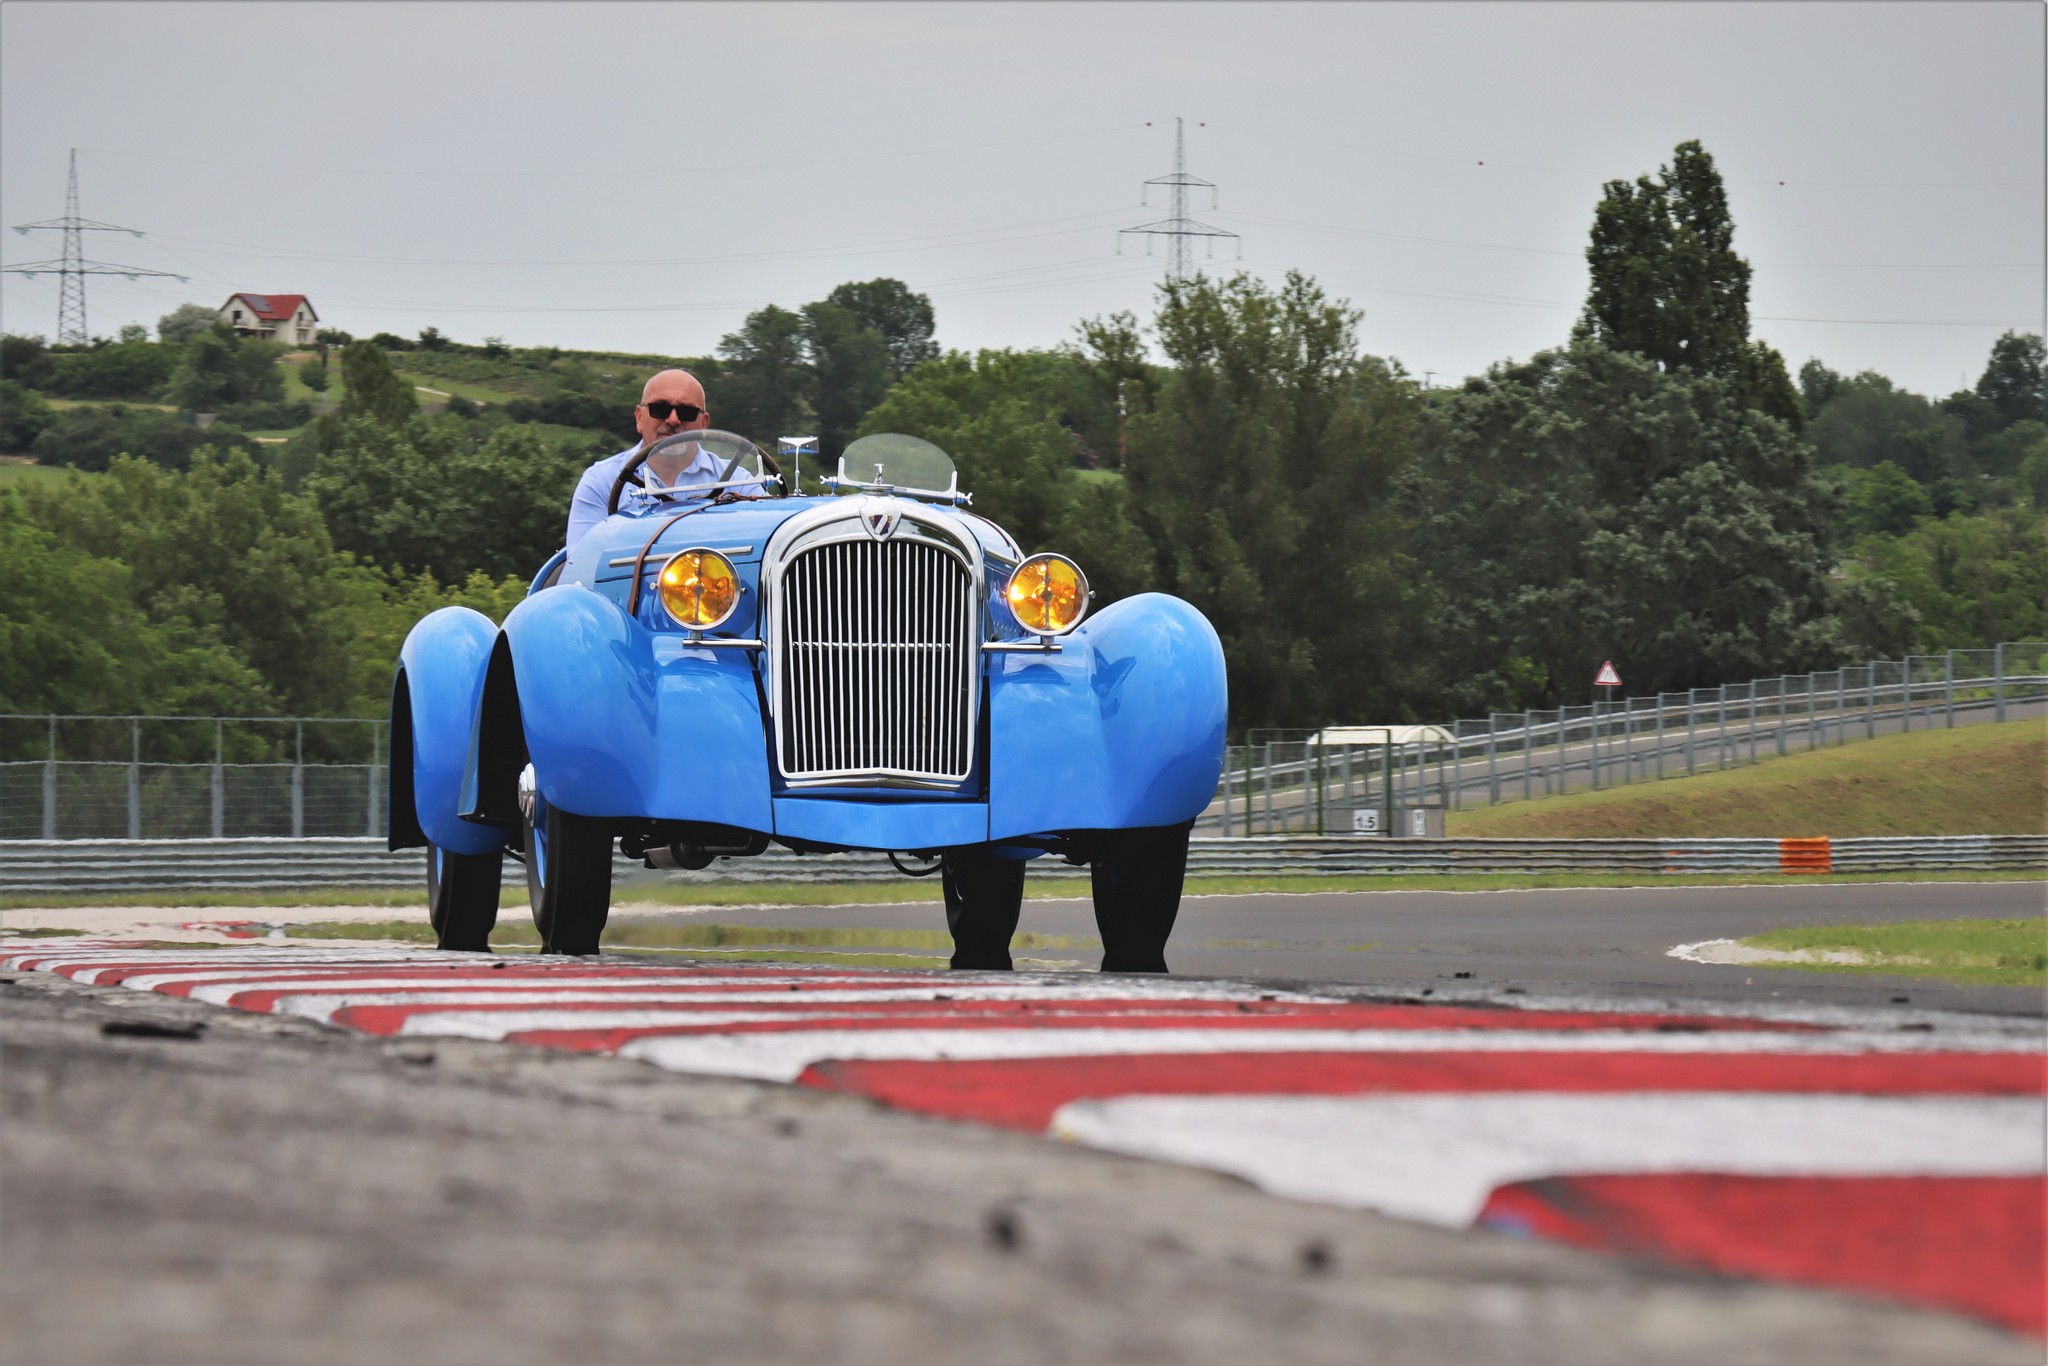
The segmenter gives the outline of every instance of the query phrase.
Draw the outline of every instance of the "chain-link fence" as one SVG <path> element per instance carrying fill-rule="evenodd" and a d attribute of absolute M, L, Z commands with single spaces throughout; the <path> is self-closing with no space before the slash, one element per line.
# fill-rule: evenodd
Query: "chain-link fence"
<path fill-rule="evenodd" d="M 0 839 L 106 839 L 345 836 L 382 835 L 388 727 L 385 721 L 329 718 L 101 717 L 0 715 Z"/>
<path fill-rule="evenodd" d="M 1412 815 L 1690 774 L 1902 730 L 2048 716 L 2048 643 L 2024 642 L 1668 694 L 1405 728 L 1363 744 L 1331 732 L 1255 731 L 1230 749 L 1217 796 L 1197 823 L 1198 835 L 1440 833 L 1439 823 L 1410 824 Z M 382 836 L 389 724 L 371 719 L 0 715 L 0 840 Z"/>

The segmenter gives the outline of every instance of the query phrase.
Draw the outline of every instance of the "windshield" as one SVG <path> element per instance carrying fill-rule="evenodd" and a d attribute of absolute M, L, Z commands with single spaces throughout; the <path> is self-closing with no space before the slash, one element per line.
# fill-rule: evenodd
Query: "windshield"
<path fill-rule="evenodd" d="M 829 482 L 837 492 L 889 492 L 964 504 L 968 497 L 958 491 L 956 468 L 951 458 L 937 445 L 917 437 L 890 433 L 864 437 L 847 446 L 840 456 L 838 478 Z"/>

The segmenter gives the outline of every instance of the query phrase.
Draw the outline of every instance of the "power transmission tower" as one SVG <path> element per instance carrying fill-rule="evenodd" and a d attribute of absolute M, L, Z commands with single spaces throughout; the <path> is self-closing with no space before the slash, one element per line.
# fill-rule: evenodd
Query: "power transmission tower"
<path fill-rule="evenodd" d="M 80 216 L 75 149 L 71 150 L 65 214 L 63 218 L 16 226 L 15 231 L 24 234 L 37 230 L 60 230 L 63 234 L 62 255 L 59 259 L 0 267 L 6 272 L 33 278 L 38 274 L 60 274 L 60 290 L 57 344 L 88 344 L 90 339 L 87 327 L 85 277 L 89 275 L 119 275 L 131 281 L 144 277 L 166 277 L 185 282 L 187 277 L 157 270 L 84 260 L 81 234 L 87 230 L 125 232 L 139 238 L 144 235 L 141 231 L 84 219 Z"/>
<path fill-rule="evenodd" d="M 1206 187 L 1212 190 L 1212 209 L 1216 203 L 1217 188 L 1214 182 L 1188 174 L 1185 167 L 1183 119 L 1176 117 L 1174 169 L 1172 174 L 1143 182 L 1147 186 L 1167 186 L 1169 191 L 1170 217 L 1119 231 L 1119 253 L 1123 234 L 1134 234 L 1166 238 L 1168 242 L 1168 279 L 1183 280 L 1189 273 L 1190 250 L 1189 239 L 1198 237 L 1239 241 L 1238 234 L 1190 219 L 1187 212 L 1187 195 L 1190 187 Z M 1147 241 L 1147 254 L 1151 254 L 1151 242 Z"/>

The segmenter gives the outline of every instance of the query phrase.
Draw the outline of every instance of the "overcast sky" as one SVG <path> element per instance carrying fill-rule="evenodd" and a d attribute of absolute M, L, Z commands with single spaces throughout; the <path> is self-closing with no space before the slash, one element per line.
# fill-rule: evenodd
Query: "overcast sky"
<path fill-rule="evenodd" d="M 1364 310 L 1363 346 L 1445 382 L 1563 341 L 1585 293 L 1584 240 L 1603 180 L 1654 172 L 1681 139 L 1700 138 L 1728 179 L 1739 248 L 1754 265 L 1753 326 L 1796 366 L 1810 356 L 1936 394 L 1973 381 L 2001 330 L 2042 328 L 2044 9 L 2040 3 L 1372 4 L 115 4 L 10 0 L 0 7 L 0 224 L 61 215 L 67 148 L 78 147 L 83 215 L 150 235 L 88 234 L 90 258 L 186 274 L 191 280 L 90 281 L 89 322 L 98 335 L 237 290 L 307 293 L 331 327 L 645 352 L 702 355 L 763 303 L 801 304 L 848 280 L 894 275 L 933 297 L 942 344 L 963 348 L 1054 346 L 1084 317 L 1127 308 L 1147 315 L 1164 262 L 1116 231 L 1161 216 L 1140 206 L 1140 183 L 1171 170 L 1174 116 L 1188 119 L 1188 169 L 1220 185 L 1217 209 L 1200 193 L 1194 216 L 1242 236 L 1209 269 L 1304 270 Z M 11 332 L 54 333 L 56 279 L 5 275 L 1 322 Z M 9 265 L 58 255 L 57 234 L 4 235 Z"/>

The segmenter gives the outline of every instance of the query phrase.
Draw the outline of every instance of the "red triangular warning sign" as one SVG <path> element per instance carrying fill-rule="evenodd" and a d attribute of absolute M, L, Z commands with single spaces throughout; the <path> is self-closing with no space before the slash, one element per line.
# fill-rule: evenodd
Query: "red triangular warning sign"
<path fill-rule="evenodd" d="M 1603 662 L 1594 682 L 1596 686 L 1602 686 L 1613 687 L 1621 685 L 1621 680 L 1611 661 Z"/>

